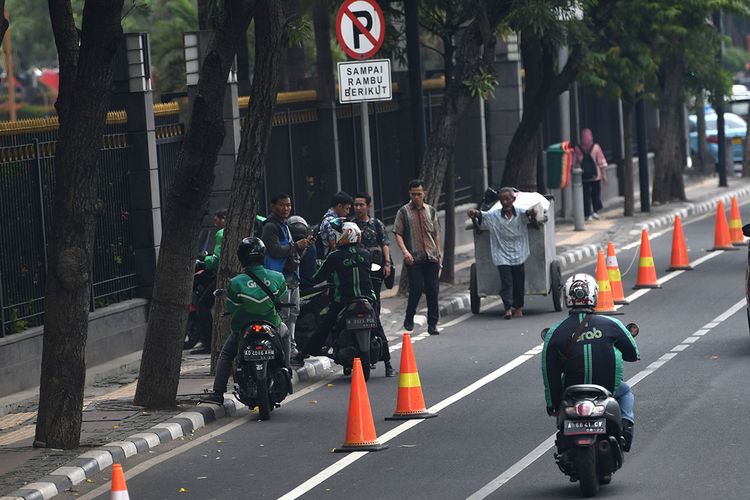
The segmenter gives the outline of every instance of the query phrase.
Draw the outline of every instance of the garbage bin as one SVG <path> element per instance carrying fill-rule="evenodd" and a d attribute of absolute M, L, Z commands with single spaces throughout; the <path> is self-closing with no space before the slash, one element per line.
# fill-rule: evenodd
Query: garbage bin
<path fill-rule="evenodd" d="M 550 145 L 546 150 L 547 160 L 547 187 L 550 189 L 563 189 L 568 185 L 572 161 L 572 148 L 568 140 L 564 142 Z"/>

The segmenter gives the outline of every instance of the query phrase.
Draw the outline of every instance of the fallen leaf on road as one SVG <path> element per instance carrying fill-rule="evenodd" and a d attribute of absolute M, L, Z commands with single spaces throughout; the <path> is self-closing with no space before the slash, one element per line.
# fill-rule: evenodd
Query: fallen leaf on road
<path fill-rule="evenodd" d="M 224 441 L 220 439 L 215 441 L 217 442 L 215 443 L 222 444 L 224 443 Z"/>
<path fill-rule="evenodd" d="M 309 401 L 309 404 L 316 404 L 319 402 L 316 400 L 313 400 Z"/>
<path fill-rule="evenodd" d="M 142 414 L 141 415 L 145 416 L 149 416 L 151 414 L 148 412 L 144 411 L 140 413 Z"/>
<path fill-rule="evenodd" d="M 406 448 L 413 448 L 417 446 L 418 445 L 406 444 L 404 444 L 399 446 L 399 447 Z"/>
<path fill-rule="evenodd" d="M 209 477 L 204 476 L 200 476 L 195 479 L 200 480 L 206 479 Z"/>
<path fill-rule="evenodd" d="M 330 383 L 326 385 L 328 386 L 326 387 L 334 387 L 334 384 Z"/>
<path fill-rule="evenodd" d="M 87 482 L 85 483 L 93 483 L 93 480 L 87 478 L 85 481 Z"/>
<path fill-rule="evenodd" d="M 713 355 L 709 357 L 709 359 L 714 360 L 719 359 L 719 356 L 715 355 Z"/>
<path fill-rule="evenodd" d="M 188 491 L 186 488 L 180 488 L 179 491 L 180 493 L 184 493 Z"/>

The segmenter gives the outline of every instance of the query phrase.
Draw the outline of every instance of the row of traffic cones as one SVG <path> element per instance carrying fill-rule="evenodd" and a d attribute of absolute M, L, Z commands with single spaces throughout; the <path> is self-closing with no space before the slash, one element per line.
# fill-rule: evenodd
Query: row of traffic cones
<path fill-rule="evenodd" d="M 387 445 L 380 443 L 376 433 L 360 359 L 355 357 L 352 372 L 352 379 L 346 433 L 344 442 L 342 446 L 333 450 L 335 452 L 369 451 L 379 451 L 387 448 Z M 414 355 L 411 343 L 410 334 L 404 332 L 403 337 L 397 401 L 396 409 L 392 417 L 386 417 L 387 420 L 423 419 L 437 417 L 435 413 L 428 412 L 426 408 Z"/>
<path fill-rule="evenodd" d="M 603 252 L 599 249 L 596 272 L 596 278 L 599 289 L 599 297 L 595 311 L 599 313 L 612 313 L 616 311 L 615 305 L 628 303 L 624 296 L 620 273 L 613 242 L 609 242 L 607 248 L 607 255 L 605 260 Z M 729 224 L 727 221 L 723 202 L 719 201 L 717 207 L 714 246 L 711 250 L 736 250 L 736 246 L 744 245 L 744 236 L 742 232 L 742 222 L 736 197 L 732 197 Z M 647 230 L 643 229 L 641 237 L 640 255 L 637 279 L 634 289 L 651 288 L 660 288 L 657 278 Z M 680 216 L 675 216 L 670 267 L 666 271 L 685 270 L 692 270 L 688 257 L 684 234 Z"/>

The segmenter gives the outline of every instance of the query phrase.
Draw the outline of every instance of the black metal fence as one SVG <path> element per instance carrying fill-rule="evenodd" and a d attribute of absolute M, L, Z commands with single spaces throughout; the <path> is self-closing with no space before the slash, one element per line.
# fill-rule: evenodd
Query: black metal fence
<path fill-rule="evenodd" d="M 43 320 L 48 243 L 51 234 L 52 208 L 54 184 L 54 159 L 57 131 L 54 123 L 49 123 L 47 129 L 11 134 L 7 130 L 0 137 L 0 218 L 0 247 L 2 251 L 0 262 L 0 336 L 21 331 L 29 327 L 41 324 Z M 103 209 L 97 224 L 92 270 L 91 309 L 131 297 L 137 285 L 135 270 L 132 229 L 130 219 L 130 194 L 128 190 L 128 146 L 124 123 L 121 117 L 108 124 L 103 140 L 98 178 L 99 196 L 103 203 Z"/>

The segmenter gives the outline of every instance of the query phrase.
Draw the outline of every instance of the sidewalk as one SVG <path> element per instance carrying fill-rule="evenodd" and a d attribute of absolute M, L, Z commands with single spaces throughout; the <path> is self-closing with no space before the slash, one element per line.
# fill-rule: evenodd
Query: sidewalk
<path fill-rule="evenodd" d="M 36 397 L 27 397 L 19 403 L 20 396 L 0 399 L 0 414 L 13 403 L 13 410 L 0 418 L 0 496 L 0 500 L 49 498 L 86 480 L 113 463 L 121 462 L 134 454 L 146 452 L 162 443 L 178 439 L 189 439 L 191 433 L 215 420 L 233 414 L 241 405 L 232 398 L 227 398 L 223 408 L 213 405 L 197 405 L 197 396 L 212 385 L 207 356 L 184 355 L 178 395 L 179 409 L 174 411 L 147 411 L 131 404 L 136 384 L 137 371 L 126 372 L 106 379 L 100 379 L 86 388 L 80 449 L 68 451 L 32 448 L 37 405 Z M 653 206 L 650 213 L 638 213 L 632 218 L 622 218 L 622 198 L 614 200 L 600 212 L 601 220 L 586 223 L 586 231 L 575 231 L 571 220 L 556 220 L 556 249 L 564 272 L 595 259 L 597 250 L 611 240 L 618 247 L 638 240 L 642 228 L 653 229 L 671 227 L 675 215 L 679 214 L 684 219 L 714 211 L 718 201 L 723 200 L 728 210 L 731 195 L 750 200 L 750 179 L 729 178 L 729 188 L 718 188 L 718 178 L 686 179 L 687 202 Z M 472 244 L 456 248 L 456 285 L 441 285 L 440 311 L 442 317 L 469 311 L 468 270 L 474 258 Z M 395 295 L 395 291 L 384 291 L 381 318 L 390 340 L 399 341 L 406 300 Z M 297 390 L 339 369 L 327 358 L 311 358 L 294 375 Z M 423 309 L 415 319 L 416 332 L 422 332 L 427 324 Z M 382 376 L 383 367 L 380 363 L 373 376 Z M 123 365 L 123 360 L 114 360 L 112 366 Z"/>

